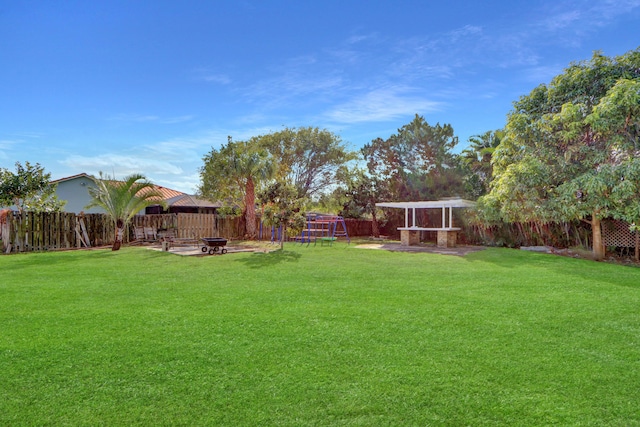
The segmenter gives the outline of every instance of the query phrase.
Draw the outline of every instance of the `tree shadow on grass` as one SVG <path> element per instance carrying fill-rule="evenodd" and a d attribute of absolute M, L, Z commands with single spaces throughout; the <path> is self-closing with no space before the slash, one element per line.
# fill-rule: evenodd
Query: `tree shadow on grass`
<path fill-rule="evenodd" d="M 250 256 L 236 260 L 236 262 L 242 263 L 251 268 L 262 268 L 286 262 L 297 262 L 301 257 L 301 253 L 283 250 L 278 250 L 274 251 L 262 253 L 258 252 L 254 253 Z"/>
<path fill-rule="evenodd" d="M 597 282 L 614 286 L 623 286 L 635 288 L 640 288 L 640 280 L 636 279 L 640 276 L 640 269 L 629 266 L 611 264 L 580 258 L 576 258 L 549 253 L 541 253 L 505 248 L 489 248 L 488 250 L 470 254 L 463 258 L 469 262 L 482 262 L 495 265 L 497 269 L 503 269 L 507 271 L 513 269 L 525 269 L 531 266 L 531 274 L 536 274 L 536 271 L 545 270 L 553 271 L 559 275 L 585 282 Z"/>
<path fill-rule="evenodd" d="M 3 256 L 3 260 L 11 260 L 6 264 L 2 265 L 2 271 L 5 272 L 13 270 L 16 271 L 26 268 L 35 268 L 66 263 L 72 263 L 81 260 L 103 258 L 106 253 L 111 254 L 111 249 L 67 249 L 69 250 L 47 251 L 38 251 L 8 254 Z"/>
<path fill-rule="evenodd" d="M 64 250 L 25 252 L 2 255 L 2 261 L 7 260 L 8 262 L 2 264 L 0 268 L 4 273 L 11 271 L 17 271 L 27 268 L 35 268 L 65 264 L 71 264 L 79 262 L 110 260 L 115 263 L 120 259 L 125 258 L 129 255 L 128 250 L 112 251 L 110 247 L 100 247 L 96 248 L 72 248 Z M 166 255 L 158 251 L 147 251 L 146 257 L 161 257 Z"/>

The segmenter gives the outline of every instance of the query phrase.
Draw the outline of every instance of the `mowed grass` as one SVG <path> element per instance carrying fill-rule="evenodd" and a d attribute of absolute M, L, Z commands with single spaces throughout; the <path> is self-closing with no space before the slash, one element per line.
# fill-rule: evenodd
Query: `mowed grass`
<path fill-rule="evenodd" d="M 619 426 L 640 425 L 640 269 L 503 249 L 490 249 L 461 257 L 366 250 L 340 244 L 328 247 L 287 245 L 284 252 L 199 257 L 184 257 L 138 248 L 0 256 L 0 425 L 204 425 L 253 426 L 542 425 Z"/>

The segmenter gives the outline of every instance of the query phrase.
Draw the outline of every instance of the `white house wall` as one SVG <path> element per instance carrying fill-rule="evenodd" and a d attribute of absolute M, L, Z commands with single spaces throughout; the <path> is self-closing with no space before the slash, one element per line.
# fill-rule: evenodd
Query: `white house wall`
<path fill-rule="evenodd" d="M 94 185 L 92 180 L 84 176 L 78 177 L 58 182 L 56 194 L 59 200 L 66 200 L 66 204 L 63 209 L 66 212 L 71 212 L 78 213 L 82 212 L 87 213 L 105 213 L 104 209 L 97 207 L 89 209 L 84 208 L 90 203 L 91 198 L 88 192 L 88 188 Z"/>

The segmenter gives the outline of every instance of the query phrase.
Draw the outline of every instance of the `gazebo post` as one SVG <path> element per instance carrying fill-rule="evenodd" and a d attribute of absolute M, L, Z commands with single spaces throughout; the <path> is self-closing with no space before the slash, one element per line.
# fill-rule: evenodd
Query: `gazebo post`
<path fill-rule="evenodd" d="M 397 227 L 400 232 L 402 245 L 409 246 L 419 244 L 420 231 L 437 231 L 438 236 L 437 243 L 438 247 L 452 247 L 456 245 L 457 233 L 460 229 L 453 226 L 453 217 L 452 210 L 454 207 L 461 208 L 467 208 L 476 205 L 471 201 L 457 198 L 455 199 L 446 199 L 434 201 L 394 202 L 386 202 L 376 203 L 376 206 L 382 207 L 401 208 L 405 209 L 405 227 Z M 441 209 L 441 218 L 442 222 L 439 227 L 430 227 L 418 226 L 416 222 L 416 208 L 425 209 Z M 409 226 L 409 209 L 413 209 L 412 214 L 412 219 L 413 223 Z M 447 222 L 447 207 L 449 208 L 448 223 Z"/>

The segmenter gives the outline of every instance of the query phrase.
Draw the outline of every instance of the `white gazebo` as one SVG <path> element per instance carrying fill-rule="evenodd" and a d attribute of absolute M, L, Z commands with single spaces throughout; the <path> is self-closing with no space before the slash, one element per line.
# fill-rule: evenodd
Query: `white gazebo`
<path fill-rule="evenodd" d="M 452 208 L 469 208 L 475 206 L 475 202 L 459 198 L 452 198 L 433 201 L 395 202 L 388 202 L 376 203 L 377 207 L 400 208 L 405 209 L 405 222 L 404 227 L 397 227 L 401 232 L 401 244 L 407 246 L 416 245 L 420 243 L 420 231 L 437 231 L 437 245 L 440 247 L 452 247 L 456 246 L 457 234 L 461 229 L 453 226 Z M 416 209 L 441 209 L 442 221 L 440 227 L 431 227 L 426 224 L 420 225 L 416 222 Z"/>

